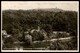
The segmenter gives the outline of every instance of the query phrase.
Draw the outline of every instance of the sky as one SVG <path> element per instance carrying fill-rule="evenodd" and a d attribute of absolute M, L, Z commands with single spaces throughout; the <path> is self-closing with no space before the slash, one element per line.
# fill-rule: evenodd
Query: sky
<path fill-rule="evenodd" d="M 34 9 L 38 9 L 41 8 L 39 9 L 48 8 L 57 8 L 65 10 L 78 11 L 79 9 L 79 2 L 77 1 L 1 1 L 1 9 L 4 10 L 12 9 L 13 10 L 18 10 L 22 9 L 23 10 Z"/>

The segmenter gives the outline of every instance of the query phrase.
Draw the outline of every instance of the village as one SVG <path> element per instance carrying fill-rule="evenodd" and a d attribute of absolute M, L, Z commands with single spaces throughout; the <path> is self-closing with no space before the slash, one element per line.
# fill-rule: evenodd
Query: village
<path fill-rule="evenodd" d="M 28 45 L 32 45 L 36 43 L 39 43 L 39 42 L 53 42 L 58 40 L 68 40 L 73 37 L 70 37 L 70 33 L 64 31 L 53 31 L 52 34 L 50 36 L 47 36 L 47 32 L 44 30 L 43 29 L 40 29 L 39 25 L 37 29 L 32 29 L 32 30 L 30 30 L 28 29 L 28 31 L 24 32 L 24 35 L 25 35 L 25 42 L 27 42 L 26 45 L 28 44 Z M 33 40 L 34 37 L 31 34 L 33 34 L 34 32 L 40 32 L 41 34 L 43 34 L 44 39 L 43 40 Z M 2 30 L 2 47 L 4 45 L 4 40 L 6 38 L 12 37 L 12 35 L 9 34 L 7 34 L 7 31 L 6 30 Z M 20 50 L 20 49 L 23 50 L 23 47 L 21 46 L 19 47 L 17 46 L 17 44 L 23 44 L 24 42 L 23 41 L 15 41 L 13 43 L 16 44 L 16 46 L 15 46 L 16 50 Z M 57 34 L 60 34 L 57 36 Z M 60 38 L 60 36 L 62 37 Z M 62 35 L 61 34 L 62 34 Z M 63 34 L 64 34 L 64 35 Z M 62 36 L 63 35 L 63 36 Z"/>

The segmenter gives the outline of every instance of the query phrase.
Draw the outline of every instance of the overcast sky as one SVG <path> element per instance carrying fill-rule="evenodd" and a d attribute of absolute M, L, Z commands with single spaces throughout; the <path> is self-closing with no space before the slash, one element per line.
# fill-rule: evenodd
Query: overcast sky
<path fill-rule="evenodd" d="M 61 9 L 66 10 L 78 11 L 79 4 L 78 1 L 64 1 L 66 2 L 60 1 L 3 1 L 2 0 L 1 5 L 2 10 L 6 10 L 10 9 L 17 10 L 22 9 L 23 10 L 32 9 L 45 8 L 56 8 L 56 7 Z"/>

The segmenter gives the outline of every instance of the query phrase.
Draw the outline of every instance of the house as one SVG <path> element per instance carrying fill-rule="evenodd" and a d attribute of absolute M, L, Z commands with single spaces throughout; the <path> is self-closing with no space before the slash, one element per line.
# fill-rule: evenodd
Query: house
<path fill-rule="evenodd" d="M 39 32 L 40 31 L 40 27 L 38 25 L 38 29 L 33 29 L 29 32 L 33 33 L 35 31 Z"/>
<path fill-rule="evenodd" d="M 41 29 L 40 32 L 41 33 L 43 34 L 44 38 L 45 39 L 49 38 L 47 36 L 47 32 L 45 30 Z"/>
<path fill-rule="evenodd" d="M 37 32 L 41 32 L 39 33 L 43 34 L 44 38 L 45 39 L 49 38 L 47 37 L 47 33 L 44 29 L 40 29 L 39 25 L 37 29 L 34 29 L 30 31 L 32 33 L 36 31 Z"/>
<path fill-rule="evenodd" d="M 4 38 L 10 37 L 12 35 L 8 34 L 7 34 L 6 30 L 2 30 L 2 34 Z"/>
<path fill-rule="evenodd" d="M 57 31 L 53 31 L 53 34 L 57 34 Z"/>
<path fill-rule="evenodd" d="M 67 33 L 64 31 L 59 31 L 60 34 Z"/>
<path fill-rule="evenodd" d="M 70 35 L 70 33 L 65 33 L 68 35 Z"/>
<path fill-rule="evenodd" d="M 57 37 L 58 34 L 63 37 L 68 36 L 71 34 L 65 31 L 53 31 L 53 33 L 51 37 L 52 38 Z"/>
<path fill-rule="evenodd" d="M 70 34 L 64 31 L 53 31 L 53 34 L 58 34 L 56 33 L 65 34 L 63 33 L 68 34 Z"/>
<path fill-rule="evenodd" d="M 32 43 L 32 37 L 29 33 L 29 32 L 26 33 L 25 31 L 25 41 L 28 41 L 31 45 Z"/>
<path fill-rule="evenodd" d="M 7 35 L 7 34 L 6 30 L 2 30 L 2 35 Z"/>

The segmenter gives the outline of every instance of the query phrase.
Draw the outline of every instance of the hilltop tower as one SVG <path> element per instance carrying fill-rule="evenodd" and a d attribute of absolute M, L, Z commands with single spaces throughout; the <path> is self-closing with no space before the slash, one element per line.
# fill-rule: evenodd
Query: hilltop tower
<path fill-rule="evenodd" d="M 58 9 L 57 6 L 56 9 Z"/>

